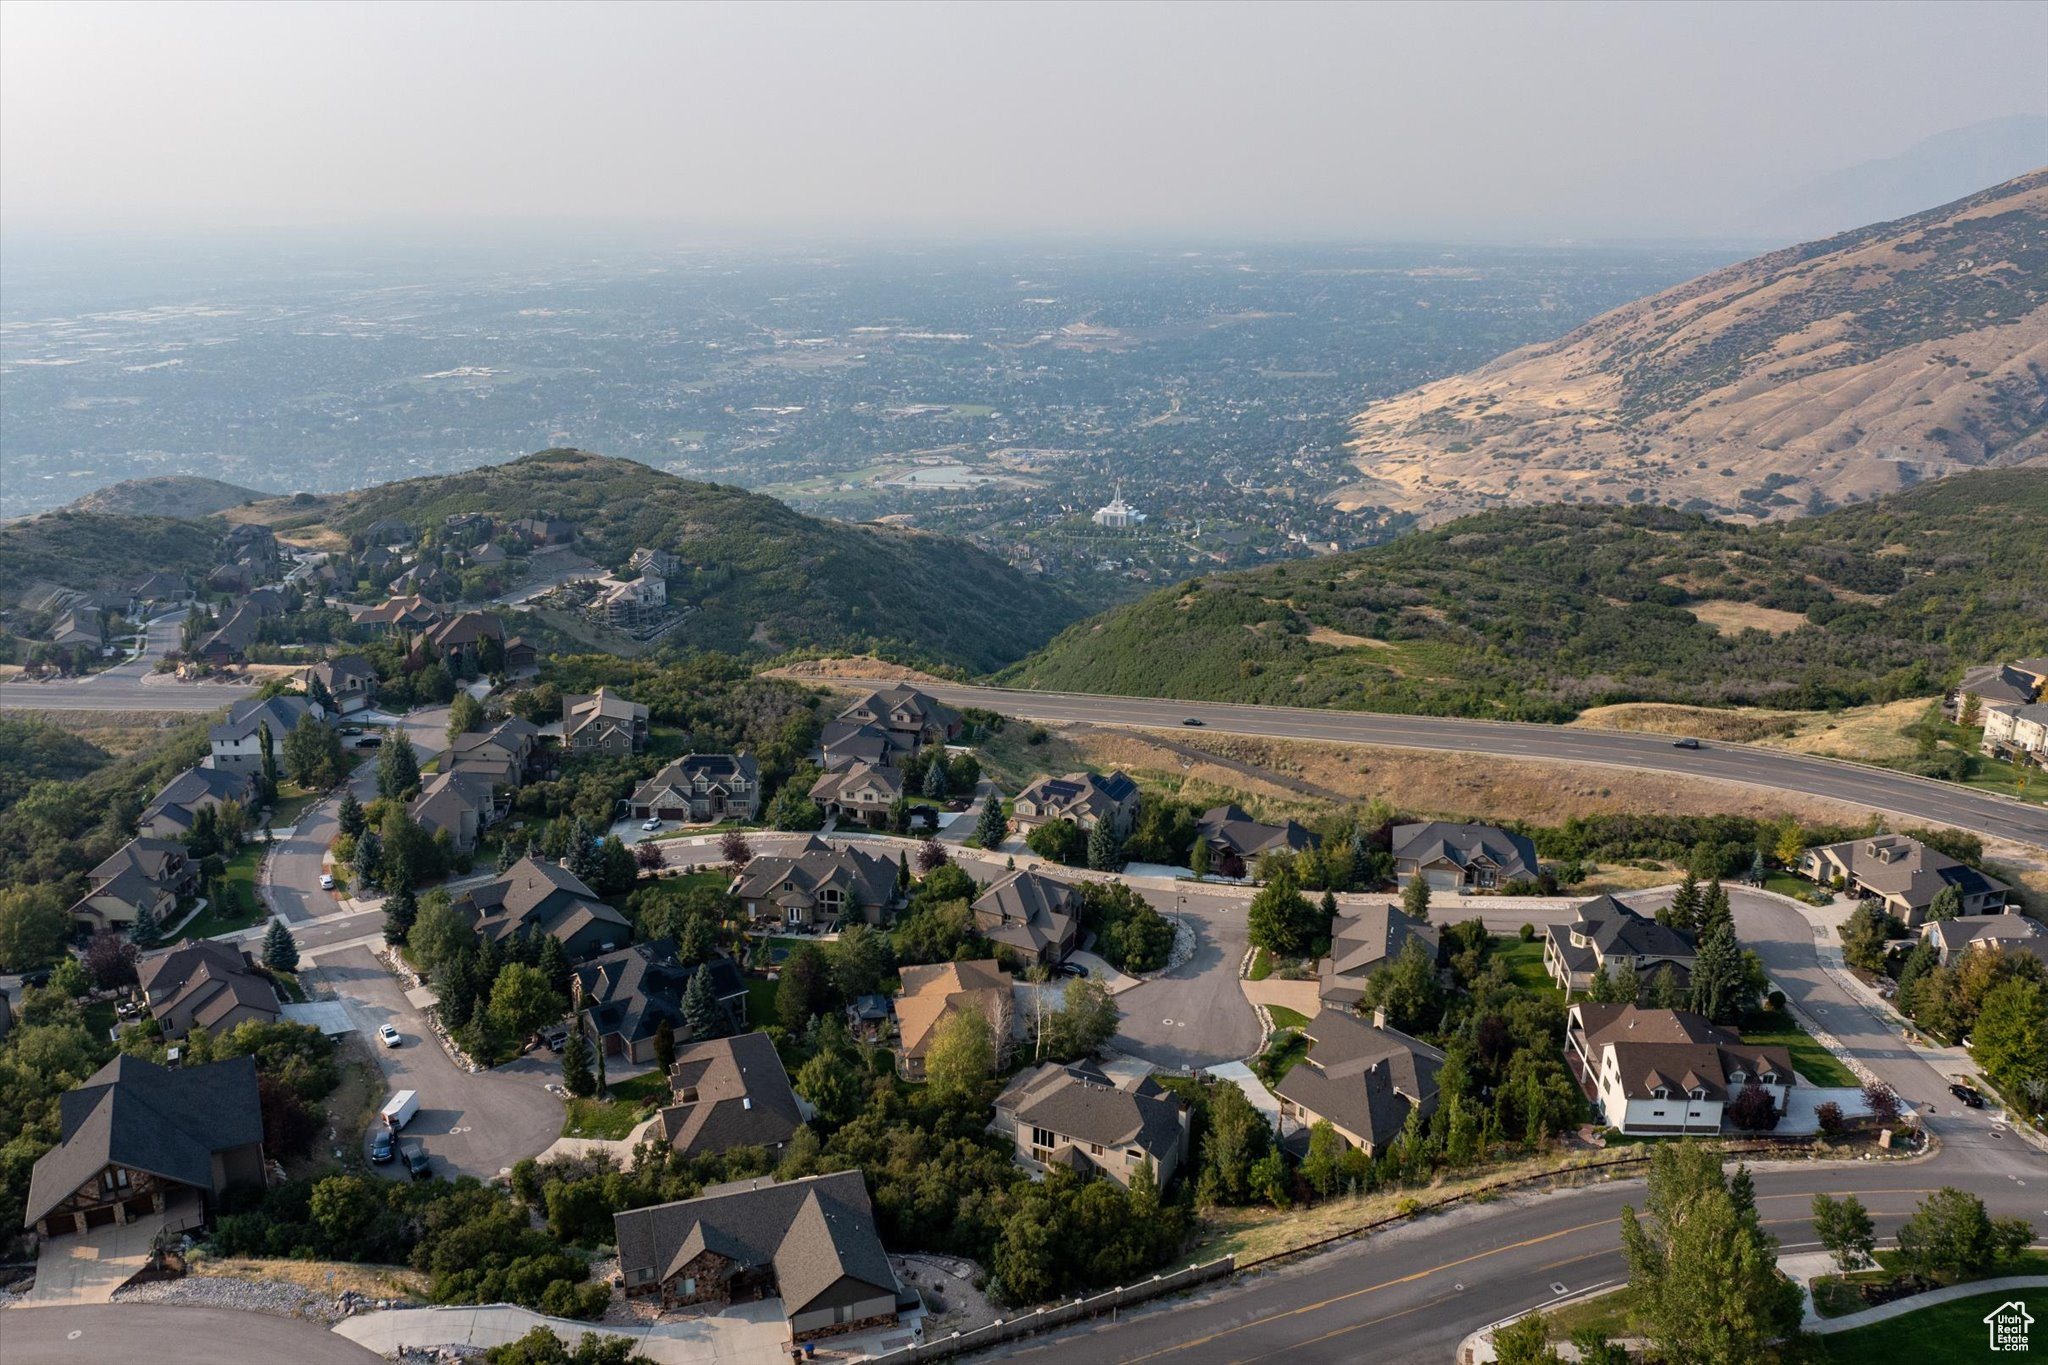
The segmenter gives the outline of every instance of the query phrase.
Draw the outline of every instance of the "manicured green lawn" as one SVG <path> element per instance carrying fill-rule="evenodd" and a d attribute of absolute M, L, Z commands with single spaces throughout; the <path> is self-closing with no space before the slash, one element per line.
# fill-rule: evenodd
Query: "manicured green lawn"
<path fill-rule="evenodd" d="M 1741 1028 L 1741 1036 L 1746 1043 L 1785 1047 L 1790 1051 L 1795 1069 L 1802 1078 L 1812 1085 L 1853 1087 L 1861 1084 L 1859 1078 L 1842 1062 L 1790 1019 L 1780 1019 L 1773 1028 Z"/>
<path fill-rule="evenodd" d="M 1307 1054 L 1308 1046 L 1307 1039 L 1298 1033 L 1279 1034 L 1261 1058 L 1261 1075 L 1270 1077 L 1268 1084 L 1276 1084 Z"/>
<path fill-rule="evenodd" d="M 1276 1029 L 1304 1027 L 1308 1022 L 1307 1016 L 1293 1009 L 1278 1005 L 1269 1005 L 1267 1008 Z"/>
<path fill-rule="evenodd" d="M 666 1078 L 657 1071 L 650 1072 L 610 1085 L 610 1099 L 571 1098 L 566 1101 L 562 1137 L 623 1139 L 670 1096 Z"/>
<path fill-rule="evenodd" d="M 1260 947 L 1255 950 L 1247 978 L 1254 981 L 1265 980 L 1270 976 L 1274 965 L 1270 955 L 1265 948 Z"/>
<path fill-rule="evenodd" d="M 82 1011 L 85 1025 L 97 1040 L 104 1040 L 108 1038 L 117 1021 L 115 1004 L 111 1001 L 101 1001 L 84 1005 Z"/>
<path fill-rule="evenodd" d="M 2015 1293 L 1978 1295 L 1928 1307 L 1891 1319 L 1816 1339 L 1820 1358 L 1836 1365 L 1895 1365 L 1901 1361 L 1970 1360 L 1991 1356 L 1987 1348 L 1988 1328 L 1983 1319 L 2003 1304 L 2017 1298 L 2027 1302 L 2039 1318 L 2048 1298 L 2037 1291 L 2022 1291 Z"/>
<path fill-rule="evenodd" d="M 776 994 L 780 982 L 750 975 L 746 980 L 748 998 L 747 1007 L 749 1024 L 757 1028 L 776 1021 Z"/>
<path fill-rule="evenodd" d="M 1523 989 L 1538 995 L 1550 995 L 1562 1001 L 1566 993 L 1556 985 L 1544 967 L 1545 939 L 1540 935 L 1526 944 L 1517 936 L 1497 936 L 1493 940 L 1496 959 L 1505 963 L 1515 984 Z"/>
<path fill-rule="evenodd" d="M 205 938 L 252 926 L 262 919 L 263 915 L 255 884 L 257 869 L 264 846 L 259 842 L 246 845 L 227 866 L 219 897 L 189 923 L 179 934 L 185 940 Z"/>
<path fill-rule="evenodd" d="M 321 798 L 321 793 L 309 791 L 295 783 L 286 782 L 280 785 L 279 797 L 271 812 L 270 825 L 275 828 L 295 826 L 307 808 Z"/>
<path fill-rule="evenodd" d="M 1896 1249 L 1876 1252 L 1878 1267 L 1841 1276 L 1830 1275 L 1816 1279 L 1813 1286 L 1816 1310 L 1825 1319 L 1861 1311 L 1867 1306 L 1854 1288 L 1861 1284 L 1884 1283 L 1908 1270 L 1900 1253 Z M 1975 1279 L 2048 1275 L 2048 1252 L 2029 1250 L 2012 1259 L 1998 1262 L 1986 1275 L 1969 1277 Z M 1952 1276 L 1939 1274 L 1931 1277 L 1944 1287 L 1964 1282 Z"/>
<path fill-rule="evenodd" d="M 1783 871 L 1773 871 L 1767 874 L 1763 884 L 1763 889 L 1779 894 L 1796 898 L 1802 898 L 1808 893 L 1817 889 L 1812 882 Z"/>

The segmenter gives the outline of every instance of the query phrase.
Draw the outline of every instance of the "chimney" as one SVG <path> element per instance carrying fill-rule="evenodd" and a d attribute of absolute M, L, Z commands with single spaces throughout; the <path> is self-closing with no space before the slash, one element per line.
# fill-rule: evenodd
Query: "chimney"
<path fill-rule="evenodd" d="M 1373 1027 L 1383 1030 L 1387 1028 L 1386 1013 L 1384 1007 L 1376 1007 L 1373 1012 L 1372 1019 Z"/>

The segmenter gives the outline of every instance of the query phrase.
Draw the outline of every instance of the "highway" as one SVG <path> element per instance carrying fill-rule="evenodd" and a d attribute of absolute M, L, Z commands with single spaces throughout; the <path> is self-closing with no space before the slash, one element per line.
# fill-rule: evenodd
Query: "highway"
<path fill-rule="evenodd" d="M 1681 775 L 1830 798 L 1914 820 L 1940 821 L 1986 835 L 2048 848 L 2048 809 L 1931 780 L 1862 765 L 1748 745 L 1714 742 L 1696 750 L 1676 749 L 1671 736 L 1508 722 L 1020 690 L 921 682 L 917 687 L 950 706 L 982 708 L 1029 721 L 1181 729 L 1188 718 L 1203 723 L 1188 730 L 1267 738 L 1490 754 L 1505 757 L 1602 765 Z M 817 678 L 808 681 L 869 688 L 879 685 L 875 679 Z"/>

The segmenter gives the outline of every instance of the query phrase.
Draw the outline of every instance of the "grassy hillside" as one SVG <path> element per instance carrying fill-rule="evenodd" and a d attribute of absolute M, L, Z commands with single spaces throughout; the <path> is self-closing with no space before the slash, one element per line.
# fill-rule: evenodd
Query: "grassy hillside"
<path fill-rule="evenodd" d="M 183 520 L 162 516 L 131 516 L 61 510 L 0 525 L 0 602 L 14 602 L 31 583 L 45 581 L 80 589 L 124 587 L 154 571 L 178 571 L 202 578 L 218 561 L 218 547 L 226 527 L 216 520 Z"/>
<path fill-rule="evenodd" d="M 1485 513 L 1361 552 L 1197 580 L 1076 625 L 1001 677 L 1013 686 L 1393 711 L 1565 720 L 1585 705 L 1642 700 L 1821 708 L 1929 694 L 1962 665 L 2048 649 L 2048 469 L 1965 474 L 1888 499 L 1797 522 L 1745 527 L 1663 509 L 1550 506 Z"/>
<path fill-rule="evenodd" d="M 981 671 L 1002 666 L 1048 638 L 1079 613 L 1072 601 L 965 542 L 892 528 L 854 525 L 805 517 L 778 501 L 733 487 L 687 481 L 630 461 L 553 449 L 496 467 L 387 485 L 329 501 L 320 517 L 337 530 L 353 533 L 388 515 L 431 526 L 452 512 L 483 511 L 504 520 L 546 512 L 576 523 L 579 552 L 616 568 L 640 545 L 672 552 L 690 566 L 690 576 L 669 585 L 699 609 L 668 638 L 670 648 L 778 652 L 809 648 L 891 652 Z"/>
<path fill-rule="evenodd" d="M 193 518 L 208 516 L 248 502 L 270 498 L 273 494 L 200 476 L 168 475 L 122 481 L 74 500 L 67 510 L 122 515 L 152 515 Z"/>

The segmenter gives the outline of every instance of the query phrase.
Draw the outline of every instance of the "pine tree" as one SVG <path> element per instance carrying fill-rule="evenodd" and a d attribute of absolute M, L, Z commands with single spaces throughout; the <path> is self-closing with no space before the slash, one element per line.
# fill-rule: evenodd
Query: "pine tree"
<path fill-rule="evenodd" d="M 1106 820 L 1098 820 L 1089 835 L 1087 845 L 1087 862 L 1090 869 L 1100 871 L 1115 871 L 1121 865 L 1120 845 L 1111 823 Z"/>
<path fill-rule="evenodd" d="M 553 988 L 557 990 L 565 990 L 570 974 L 570 967 L 565 950 L 560 940 L 550 934 L 542 935 L 536 964 Z"/>
<path fill-rule="evenodd" d="M 606 1052 L 601 1043 L 593 1049 L 596 1055 L 595 1076 L 595 1096 L 600 1100 L 609 1099 L 609 1091 L 606 1067 Z"/>
<path fill-rule="evenodd" d="M 1701 937 L 1691 977 L 1691 1006 L 1693 1011 L 1719 1023 L 1732 1023 L 1739 1006 L 1743 969 L 1740 949 L 1729 923 L 1724 920 L 1708 928 Z"/>
<path fill-rule="evenodd" d="M 1428 922 L 1431 894 L 1429 885 L 1421 872 L 1413 874 L 1407 887 L 1403 889 L 1402 904 L 1404 912 L 1411 918 L 1421 922 Z"/>
<path fill-rule="evenodd" d="M 1659 921 L 1684 933 L 1694 933 L 1698 931 L 1701 900 L 1699 886 L 1693 872 L 1688 869 L 1670 905 L 1656 917 Z"/>
<path fill-rule="evenodd" d="M 417 898 L 410 887 L 399 887 L 386 898 L 383 934 L 386 942 L 394 946 L 405 945 L 418 914 Z"/>
<path fill-rule="evenodd" d="M 659 1025 L 654 1042 L 654 1050 L 656 1063 L 661 1075 L 665 1077 L 670 1074 L 675 1064 L 675 1038 L 671 1021 L 664 1015 Z"/>
<path fill-rule="evenodd" d="M 1717 874 L 1710 882 L 1702 899 L 1699 922 L 1699 932 L 1704 935 L 1720 923 L 1732 926 L 1732 913 L 1728 895 Z"/>
<path fill-rule="evenodd" d="M 911 884 L 911 880 L 907 852 L 899 852 L 899 865 L 897 883 L 899 889 L 907 891 Z"/>
<path fill-rule="evenodd" d="M 591 1066 L 591 1047 L 585 1035 L 583 1015 L 579 1012 L 564 1044 L 561 1063 L 564 1088 L 574 1097 L 587 1098 L 597 1089 Z"/>
<path fill-rule="evenodd" d="M 1356 890 L 1363 880 L 1369 852 L 1366 833 L 1362 825 L 1354 824 L 1348 845 L 1349 886 Z"/>
<path fill-rule="evenodd" d="M 943 798 L 947 792 L 946 768 L 944 763 L 936 757 L 926 768 L 921 786 L 922 793 L 926 798 L 937 799 Z"/>
<path fill-rule="evenodd" d="M 420 785 L 420 776 L 417 755 L 406 733 L 401 728 L 393 733 L 380 754 L 377 774 L 379 795 L 388 799 L 402 796 Z"/>
<path fill-rule="evenodd" d="M 1204 878 L 1208 874 L 1210 865 L 1210 852 L 1208 841 L 1198 832 L 1191 847 L 1189 865 L 1191 874 L 1198 879 Z"/>
<path fill-rule="evenodd" d="M 991 850 L 999 848 L 1007 834 L 1007 825 L 1002 812 L 1002 801 L 1000 793 L 992 790 L 987 796 L 975 830 L 975 841 L 981 848 Z"/>
<path fill-rule="evenodd" d="M 601 865 L 599 845 L 589 828 L 579 817 L 573 824 L 567 866 L 570 873 L 589 886 L 601 878 Z"/>
<path fill-rule="evenodd" d="M 139 948 L 146 948 L 154 945 L 161 933 L 161 924 L 152 906 L 145 903 L 138 907 L 137 915 L 129 931 L 130 941 Z"/>
<path fill-rule="evenodd" d="M 309 673 L 308 684 L 308 699 L 325 712 L 330 714 L 336 712 L 336 704 L 330 690 L 316 673 Z"/>
<path fill-rule="evenodd" d="M 723 1032 L 723 1018 L 708 969 L 701 968 L 693 973 L 682 997 L 682 1010 L 694 1041 L 720 1036 Z"/>
<path fill-rule="evenodd" d="M 461 951 L 435 973 L 435 990 L 442 1024 L 451 1031 L 461 1028 L 468 1022 L 475 1008 L 476 990 L 471 954 Z"/>
<path fill-rule="evenodd" d="M 359 838 L 367 826 L 367 818 L 363 808 L 352 789 L 345 789 L 337 811 L 337 820 L 341 833 L 351 838 Z"/>
<path fill-rule="evenodd" d="M 278 791 L 278 768 L 274 750 L 273 736 L 268 721 L 260 722 L 259 735 L 261 753 L 259 787 L 259 801 L 266 806 L 276 802 Z"/>
<path fill-rule="evenodd" d="M 274 971 L 289 972 L 296 970 L 300 958 L 294 938 L 282 919 L 272 919 L 265 935 L 261 952 L 262 962 Z"/>

